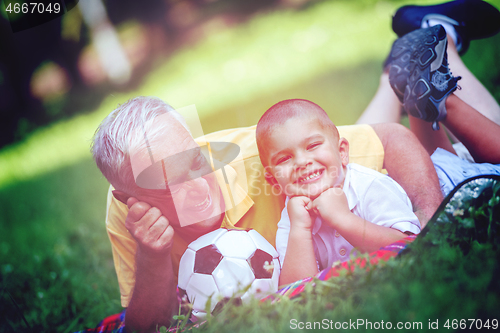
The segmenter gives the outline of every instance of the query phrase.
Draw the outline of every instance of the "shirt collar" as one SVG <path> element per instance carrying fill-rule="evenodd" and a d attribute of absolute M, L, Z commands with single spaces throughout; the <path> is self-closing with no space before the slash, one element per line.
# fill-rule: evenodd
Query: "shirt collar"
<path fill-rule="evenodd" d="M 344 181 L 343 190 L 346 196 L 348 202 L 349 210 L 351 210 L 352 211 L 359 201 L 358 195 L 355 188 L 351 186 L 351 173 L 352 175 L 351 169 L 349 163 L 346 167 L 346 173 Z"/>

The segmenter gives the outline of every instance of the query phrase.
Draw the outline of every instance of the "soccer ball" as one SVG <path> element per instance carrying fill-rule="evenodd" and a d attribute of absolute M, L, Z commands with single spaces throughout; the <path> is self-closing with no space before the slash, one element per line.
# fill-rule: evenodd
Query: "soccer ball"
<path fill-rule="evenodd" d="M 211 313 L 217 308 L 221 307 L 227 299 L 236 298 L 244 302 L 254 297 L 260 298 L 266 295 L 277 291 L 280 269 L 277 251 L 268 241 L 255 230 L 230 230 L 221 228 L 202 236 L 190 244 L 180 260 L 178 286 L 182 296 L 187 296 L 188 301 L 192 304 L 192 313 L 196 320 L 205 318 L 207 301 L 211 300 L 209 309 Z"/>

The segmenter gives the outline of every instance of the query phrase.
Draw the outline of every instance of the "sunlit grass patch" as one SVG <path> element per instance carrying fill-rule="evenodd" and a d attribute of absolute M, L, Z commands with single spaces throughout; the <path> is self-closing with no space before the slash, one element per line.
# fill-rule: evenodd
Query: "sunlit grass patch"
<path fill-rule="evenodd" d="M 284 89 L 331 70 L 353 67 L 368 60 L 376 58 L 383 59 L 390 45 L 392 38 L 388 19 L 395 6 L 385 2 L 377 4 L 361 5 L 355 2 L 324 2 L 302 11 L 281 11 L 257 17 L 245 25 L 209 36 L 205 41 L 185 52 L 179 53 L 153 74 L 139 91 L 163 97 L 175 106 L 195 103 L 202 116 L 224 106 L 237 104 L 249 99 L 253 99 L 269 90 Z M 202 54 L 203 62 L 199 61 Z M 355 23 L 351 17 L 356 17 Z"/>
<path fill-rule="evenodd" d="M 388 18 L 396 6 L 391 2 L 365 3 L 342 1 L 321 2 L 299 11 L 277 11 L 260 14 L 247 23 L 212 34 L 194 46 L 179 50 L 163 63 L 158 65 L 138 90 L 110 96 L 91 114 L 55 124 L 39 130 L 23 142 L 0 151 L 0 187 L 19 180 L 24 180 L 81 160 L 89 156 L 89 141 L 101 120 L 119 104 L 136 95 L 155 95 L 178 107 L 196 104 L 201 119 L 222 109 L 250 102 L 261 95 L 283 90 L 334 70 L 352 68 L 371 59 L 383 59 L 392 39 Z M 240 126 L 253 125 L 249 123 L 236 123 Z M 254 110 L 260 115 L 264 110 Z M 236 111 L 232 117 L 239 118 Z"/>

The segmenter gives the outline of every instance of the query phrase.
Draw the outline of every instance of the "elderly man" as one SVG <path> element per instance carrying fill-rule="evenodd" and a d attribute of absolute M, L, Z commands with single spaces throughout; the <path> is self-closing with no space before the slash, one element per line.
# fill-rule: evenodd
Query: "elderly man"
<path fill-rule="evenodd" d="M 233 129 L 210 134 L 201 139 L 194 140 L 182 117 L 168 105 L 156 98 L 138 97 L 120 106 L 105 119 L 96 133 L 93 144 L 93 154 L 98 166 L 112 186 L 109 193 L 106 225 L 112 246 L 114 261 L 120 287 L 122 305 L 127 308 L 125 320 L 127 331 L 155 331 L 156 325 L 168 325 L 179 306 L 176 291 L 176 278 L 180 258 L 189 243 L 201 235 L 220 227 L 254 228 L 274 245 L 280 213 L 284 206 L 284 195 L 273 192 L 271 186 L 265 180 L 255 141 L 255 127 Z M 403 187 L 409 197 L 423 227 L 441 203 L 442 195 L 435 169 L 429 155 L 413 134 L 402 125 L 386 124 L 339 126 L 340 135 L 350 142 L 349 160 L 380 171 L 384 169 Z M 427 25 L 441 24 L 455 38 L 450 45 L 458 43 L 463 54 L 471 39 L 483 38 L 499 32 L 498 10 L 483 1 L 453 1 L 435 6 L 409 6 L 401 8 L 393 18 L 393 29 L 400 36 Z M 390 87 L 386 72 L 381 79 L 382 86 L 359 122 L 380 121 L 393 121 L 394 117 L 384 118 L 384 112 L 399 116 L 400 104 Z M 493 113 L 484 115 L 490 119 L 498 115 L 498 105 L 482 86 L 466 72 L 464 66 L 459 66 L 467 96 L 463 99 L 477 109 Z M 450 54 L 450 62 L 460 65 L 458 55 L 455 51 Z M 454 105 L 447 106 L 449 115 Z"/>
<path fill-rule="evenodd" d="M 198 237 L 219 227 L 239 227 L 256 229 L 273 245 L 281 210 L 284 206 L 284 195 L 274 192 L 265 179 L 255 141 L 255 127 L 232 129 L 209 134 L 200 143 L 194 140 L 181 116 L 168 105 L 156 98 L 138 97 L 120 106 L 103 121 L 95 135 L 92 149 L 95 161 L 112 186 L 108 195 L 107 226 L 120 288 L 122 305 L 127 308 L 125 323 L 129 331 L 153 331 L 157 325 L 168 325 L 179 306 L 176 291 L 176 279 L 180 257 L 189 243 Z M 437 208 L 442 198 L 435 170 L 429 156 L 412 133 L 399 124 L 378 124 L 372 125 L 339 126 L 339 132 L 351 142 L 350 159 L 355 162 L 380 171 L 384 168 L 407 192 L 423 226 Z M 232 161 L 235 151 L 224 146 L 219 150 L 215 144 L 209 151 L 214 160 L 207 159 L 199 145 L 211 147 L 210 142 L 225 142 L 238 146 L 240 158 Z M 216 159 L 224 159 L 229 155 L 233 156 L 220 164 L 224 170 L 214 170 Z"/>

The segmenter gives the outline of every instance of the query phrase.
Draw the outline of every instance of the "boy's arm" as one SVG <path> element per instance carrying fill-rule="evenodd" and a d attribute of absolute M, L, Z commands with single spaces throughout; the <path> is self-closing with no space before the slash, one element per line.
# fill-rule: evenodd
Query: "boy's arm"
<path fill-rule="evenodd" d="M 331 188 L 322 193 L 313 203 L 313 208 L 322 218 L 326 222 L 333 228 L 337 230 L 352 246 L 358 249 L 362 252 L 373 252 L 406 236 L 402 231 L 385 226 L 375 224 L 360 217 L 351 212 L 348 205 L 347 199 L 343 190 L 338 188 Z"/>
<path fill-rule="evenodd" d="M 288 284 L 313 275 L 318 272 L 314 250 L 312 236 L 313 219 L 309 212 L 311 205 L 311 200 L 306 197 L 292 197 L 287 204 L 288 213 L 290 220 L 290 232 L 288 236 L 288 242 L 285 257 L 280 275 L 280 285 Z"/>
<path fill-rule="evenodd" d="M 318 271 L 314 251 L 311 231 L 300 227 L 291 227 L 286 254 L 280 276 L 279 285 L 285 285 L 307 277 L 315 275 Z"/>
<path fill-rule="evenodd" d="M 393 243 L 407 236 L 401 231 L 369 222 L 351 212 L 342 218 L 341 223 L 335 224 L 335 229 L 354 247 L 365 253 L 370 253 L 378 250 L 382 247 Z"/>

